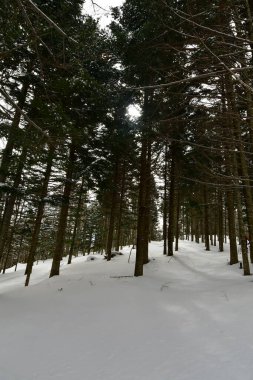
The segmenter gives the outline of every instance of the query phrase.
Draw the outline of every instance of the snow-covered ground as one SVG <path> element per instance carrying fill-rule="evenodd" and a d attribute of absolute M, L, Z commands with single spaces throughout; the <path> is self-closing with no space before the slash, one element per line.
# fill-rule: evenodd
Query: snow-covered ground
<path fill-rule="evenodd" d="M 0 327 L 0 380 L 215 380 L 253 380 L 253 312 L 252 301 L 253 285 L 251 276 L 244 277 L 238 265 L 228 266 L 228 253 L 206 252 L 201 245 L 183 241 L 178 253 L 170 259 L 162 255 L 162 241 L 150 244 L 150 263 L 145 266 L 144 277 L 140 278 L 117 276 L 132 276 L 134 268 L 134 253 L 128 263 L 129 248 L 124 248 L 125 255 L 115 257 L 110 263 L 97 256 L 92 262 L 82 257 L 75 258 L 72 265 L 62 264 L 61 276 L 48 279 L 50 262 L 35 264 L 30 287 L 24 288 L 24 268 L 21 264 L 16 274 L 12 269 L 0 277 Z"/>

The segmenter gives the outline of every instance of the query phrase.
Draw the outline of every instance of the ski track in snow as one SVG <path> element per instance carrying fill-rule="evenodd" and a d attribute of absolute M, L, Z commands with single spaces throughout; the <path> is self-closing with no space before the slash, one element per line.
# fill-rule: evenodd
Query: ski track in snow
<path fill-rule="evenodd" d="M 35 264 L 29 288 L 24 287 L 24 265 L 19 264 L 17 273 L 10 269 L 0 277 L 0 296 L 1 304 L 0 315 L 1 329 L 0 362 L 0 380 L 223 380 L 253 380 L 253 331 L 251 327 L 253 318 L 252 297 L 252 276 L 244 277 L 238 265 L 228 266 L 228 253 L 218 253 L 216 248 L 212 247 L 212 252 L 204 251 L 203 246 L 187 241 L 182 241 L 178 252 L 171 259 L 162 255 L 162 242 L 153 242 L 150 246 L 150 263 L 144 267 L 144 277 L 132 277 L 134 269 L 134 253 L 128 263 L 129 246 L 124 249 L 124 255 L 113 258 L 109 263 L 96 254 L 94 261 L 87 261 L 87 257 L 76 257 L 71 265 L 67 265 L 64 258 L 61 268 L 61 275 L 48 279 L 51 261 Z"/>

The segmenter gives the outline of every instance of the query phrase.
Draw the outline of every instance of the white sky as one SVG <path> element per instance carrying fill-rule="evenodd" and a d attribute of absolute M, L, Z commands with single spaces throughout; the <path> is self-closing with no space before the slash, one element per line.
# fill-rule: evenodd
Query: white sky
<path fill-rule="evenodd" d="M 96 18 L 100 18 L 100 23 L 102 27 L 105 27 L 110 21 L 110 7 L 112 7 L 121 6 L 124 2 L 124 0 L 94 0 L 94 4 L 98 4 L 96 5 L 98 6 L 95 5 L 95 10 L 94 8 L 91 0 L 86 0 L 84 7 L 84 13 L 88 13 L 95 17 Z M 99 8 L 99 6 L 103 8 L 103 9 Z"/>

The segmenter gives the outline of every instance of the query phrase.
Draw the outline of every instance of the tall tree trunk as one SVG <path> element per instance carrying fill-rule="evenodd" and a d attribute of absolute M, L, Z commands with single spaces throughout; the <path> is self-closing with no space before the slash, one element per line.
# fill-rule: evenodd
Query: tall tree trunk
<path fill-rule="evenodd" d="M 151 154 L 152 156 L 151 149 L 151 143 L 149 139 L 148 141 L 147 153 L 146 168 L 146 177 L 145 194 L 144 225 L 144 240 L 143 244 L 144 248 L 143 253 L 143 264 L 147 264 L 149 261 L 148 253 L 149 251 L 148 249 L 150 233 L 150 220 L 151 214 L 150 216 L 151 200 Z"/>
<path fill-rule="evenodd" d="M 147 160 L 148 142 L 146 137 L 143 137 L 142 140 L 140 171 L 139 193 L 138 208 L 137 232 L 136 253 L 135 271 L 134 274 L 136 276 L 143 276 L 143 264 L 144 254 L 145 238 L 144 234 L 145 232 L 144 225 L 145 225 L 144 221 L 145 217 L 146 197 L 145 190 L 146 192 L 146 180 L 147 170 L 146 172 L 147 164 L 146 162 Z"/>
<path fill-rule="evenodd" d="M 56 240 L 54 252 L 52 265 L 49 278 L 60 274 L 60 263 L 62 259 L 64 251 L 65 236 L 66 234 L 67 220 L 69 208 L 69 204 L 72 187 L 72 182 L 73 176 L 76 157 L 75 150 L 75 146 L 72 141 L 70 147 L 69 156 L 66 174 L 65 185 L 64 187 L 63 198 L 60 212 L 58 228 L 57 229 Z"/>
<path fill-rule="evenodd" d="M 118 223 L 117 233 L 116 237 L 115 250 L 118 251 L 120 250 L 120 246 L 122 227 L 122 223 L 123 209 L 125 192 L 126 178 L 126 161 L 123 162 L 122 175 L 121 181 L 120 200 L 119 208 Z"/>
<path fill-rule="evenodd" d="M 2 273 L 5 274 L 7 268 L 8 262 L 11 252 L 12 247 L 12 243 L 14 232 L 14 226 L 10 228 L 9 236 L 8 241 L 5 257 L 3 268 L 3 269 Z"/>
<path fill-rule="evenodd" d="M 234 115 L 232 122 L 233 126 L 234 135 L 237 142 L 237 147 L 239 151 L 239 165 L 240 171 L 242 175 L 242 182 L 244 186 L 244 193 L 248 223 L 249 238 L 250 244 L 250 259 L 253 264 L 253 201 L 251 188 L 251 184 L 249 176 L 248 168 L 247 159 L 245 155 L 244 147 L 242 141 L 240 123 L 240 116 L 238 115 L 234 93 L 234 90 L 231 75 L 227 75 L 226 80 L 226 87 L 228 103 L 228 108 L 229 114 Z"/>
<path fill-rule="evenodd" d="M 172 143 L 171 150 L 171 160 L 170 177 L 169 198 L 169 208 L 168 212 L 169 216 L 168 221 L 168 256 L 172 256 L 173 254 L 173 248 L 175 229 L 175 219 L 177 203 L 176 202 L 176 179 L 177 173 L 176 152 L 176 148 L 175 144 Z"/>
<path fill-rule="evenodd" d="M 236 263 L 238 263 L 238 256 L 236 240 L 236 236 L 235 219 L 236 219 L 234 205 L 234 194 L 233 190 L 227 190 L 227 203 L 228 221 L 228 225 L 230 244 L 230 265 L 232 265 Z"/>
<path fill-rule="evenodd" d="M 68 264 L 71 264 L 72 258 L 73 256 L 76 239 L 77 231 L 80 219 L 81 210 L 82 206 L 82 199 L 84 184 L 84 178 L 82 178 L 82 181 L 79 192 L 78 202 L 76 210 L 74 226 L 73 234 L 72 235 L 71 244 L 69 252 L 68 260 Z"/>
<path fill-rule="evenodd" d="M 115 224 L 115 220 L 118 201 L 118 196 L 119 176 L 119 167 L 120 165 L 118 157 L 116 160 L 114 172 L 114 177 L 112 185 L 111 204 L 110 214 L 108 231 L 106 247 L 106 253 L 107 261 L 111 261 L 111 254 L 113 242 L 113 237 Z"/>
<path fill-rule="evenodd" d="M 235 191 L 236 191 L 237 205 L 238 226 L 239 232 L 239 237 L 241 244 L 242 261 L 243 265 L 244 275 L 250 275 L 250 267 L 248 258 L 247 247 L 247 243 L 246 232 L 244 227 L 243 216 L 241 200 L 241 195 L 239 190 L 239 186 Z M 235 177 L 238 177 L 238 172 L 236 158 L 234 159 L 235 165 Z"/>
<path fill-rule="evenodd" d="M 232 265 L 236 263 L 238 263 L 238 256 L 236 238 L 236 229 L 235 222 L 236 218 L 235 213 L 235 204 L 234 193 L 233 189 L 227 189 L 226 194 L 226 203 L 227 215 L 228 231 L 230 247 L 230 264 Z M 228 152 L 225 156 L 225 163 L 228 176 L 229 175 L 231 175 L 232 171 L 232 166 L 231 157 L 229 153 Z M 225 224 L 225 228 L 227 228 L 226 222 Z M 226 241 L 226 234 L 225 236 L 225 243 Z M 226 219 L 226 214 L 225 217 Z"/>
<path fill-rule="evenodd" d="M 163 254 L 166 255 L 167 255 L 167 228 L 168 208 L 168 201 L 167 197 L 168 187 L 168 171 L 167 154 L 168 156 L 167 147 L 167 143 L 166 143 L 165 147 L 165 151 L 164 170 L 164 186 L 163 205 L 163 239 L 164 243 L 163 248 Z"/>
<path fill-rule="evenodd" d="M 231 136 L 231 131 L 234 138 L 234 131 L 235 133 L 234 122 L 232 116 L 236 110 L 234 106 L 233 95 L 233 88 L 231 78 L 228 73 L 225 77 L 225 83 L 221 85 L 223 86 L 222 106 L 224 117 L 225 137 L 227 138 Z M 228 231 L 230 243 L 230 264 L 232 265 L 238 262 L 238 256 L 236 240 L 235 213 L 234 192 L 232 188 L 231 189 L 227 189 L 226 194 L 227 211 Z M 224 155 L 224 159 L 226 168 L 226 173 L 229 177 L 233 177 L 234 173 L 234 166 L 233 157 L 231 153 L 231 146 L 225 143 L 224 145 L 227 150 Z M 226 99 L 227 101 L 227 107 L 226 104 Z M 234 148 L 236 146 L 232 146 Z"/>
<path fill-rule="evenodd" d="M 148 248 L 149 234 L 147 231 L 147 223 L 149 223 L 146 218 L 150 219 L 149 211 L 150 207 L 148 203 L 150 202 L 149 198 L 151 175 L 151 152 L 150 125 L 151 121 L 149 115 L 150 107 L 152 100 L 153 93 L 149 93 L 148 91 L 145 91 L 144 99 L 143 112 L 143 121 L 144 127 L 142 133 L 140 167 L 139 193 L 138 202 L 137 232 L 136 251 L 136 256 L 135 269 L 134 276 L 143 276 L 143 266 L 144 262 L 148 261 Z"/>
<path fill-rule="evenodd" d="M 210 251 L 210 240 L 209 221 L 209 207 L 208 200 L 207 187 L 208 186 L 204 185 L 203 190 L 204 209 L 204 219 L 205 241 L 205 245 L 206 251 Z"/>
<path fill-rule="evenodd" d="M 224 208 L 223 201 L 223 195 L 221 190 L 219 188 L 218 193 L 218 236 L 219 248 L 219 252 L 223 252 L 224 250 L 224 245 L 223 247 L 224 241 L 224 230 L 223 223 L 224 219 L 223 206 Z"/>
<path fill-rule="evenodd" d="M 175 235 L 176 239 L 175 246 L 175 251 L 178 251 L 179 249 L 179 243 L 180 227 L 179 223 L 180 215 L 180 195 L 178 190 L 177 195 L 177 201 L 176 218 L 176 230 Z"/>
<path fill-rule="evenodd" d="M 19 158 L 19 162 L 13 185 L 13 192 L 7 197 L 4 213 L 1 227 L 0 240 L 0 260 L 1 260 L 3 256 L 6 243 L 12 215 L 17 196 L 17 189 L 21 183 L 21 179 L 23 170 L 24 167 L 27 154 L 27 147 L 23 147 L 22 152 Z"/>
<path fill-rule="evenodd" d="M 15 214 L 15 218 L 13 224 L 14 225 L 10 228 L 9 229 L 9 236 L 8 240 L 6 253 L 4 263 L 3 270 L 3 274 L 4 274 L 7 268 L 8 263 L 12 249 L 13 242 L 13 238 L 17 223 L 18 217 L 20 213 L 20 207 L 22 211 L 21 202 L 21 201 L 20 199 L 17 203 Z"/>
<path fill-rule="evenodd" d="M 44 199 L 47 195 L 48 186 L 51 173 L 54 155 L 55 147 L 51 145 L 49 148 L 48 156 L 47 160 L 47 164 L 43 181 L 41 190 L 40 199 L 38 207 L 31 241 L 30 246 L 27 263 L 26 269 L 25 273 L 27 277 L 26 276 L 25 286 L 29 285 L 30 278 L 35 257 L 38 243 L 39 234 L 44 213 L 44 209 L 45 205 Z"/>
<path fill-rule="evenodd" d="M 9 130 L 9 134 L 7 138 L 7 143 L 2 153 L 2 158 L 0 166 L 0 183 L 5 183 L 6 179 L 8 175 L 10 162 L 16 139 L 17 139 L 17 133 L 19 126 L 21 115 L 19 110 L 15 110 L 14 116 L 11 124 Z M 29 67 L 27 75 L 24 78 L 23 84 L 20 93 L 18 97 L 18 101 L 17 105 L 22 111 L 24 107 L 30 83 L 29 75 L 31 71 L 31 67 Z M 0 194 L 0 200 L 1 198 L 1 192 Z"/>

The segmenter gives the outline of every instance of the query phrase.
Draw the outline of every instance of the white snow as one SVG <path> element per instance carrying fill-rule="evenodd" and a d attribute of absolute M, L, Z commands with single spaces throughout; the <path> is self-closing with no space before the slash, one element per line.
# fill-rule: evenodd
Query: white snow
<path fill-rule="evenodd" d="M 1 333 L 0 338 L 0 380 L 214 380 L 253 380 L 253 322 L 252 293 L 253 285 L 251 276 L 244 277 L 238 265 L 228 266 L 228 253 L 218 253 L 215 248 L 207 253 L 202 246 L 186 241 L 180 243 L 180 251 L 170 259 L 162 255 L 162 242 L 152 243 L 150 247 L 151 262 L 145 266 L 144 277 L 132 277 L 134 269 L 134 253 L 128 263 L 129 248 L 124 248 L 124 256 L 117 256 L 109 263 L 97 254 L 92 262 L 85 257 L 75 258 L 72 265 L 67 265 L 65 259 L 61 268 L 61 275 L 48 280 L 50 261 L 35 265 L 29 288 L 24 288 L 24 266 L 20 264 L 16 273 L 12 267 L 5 275 L 0 275 L 0 299 L 1 303 L 0 318 Z"/>

